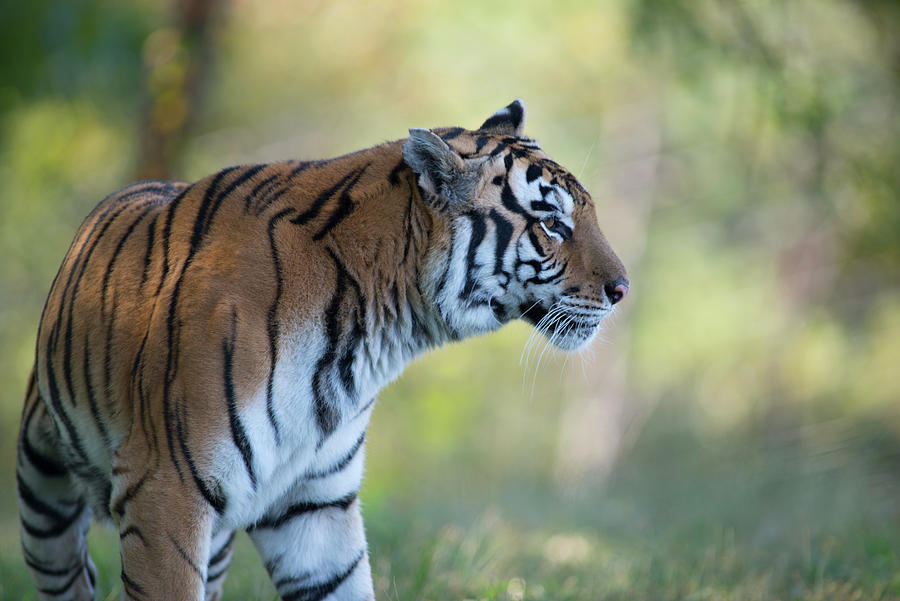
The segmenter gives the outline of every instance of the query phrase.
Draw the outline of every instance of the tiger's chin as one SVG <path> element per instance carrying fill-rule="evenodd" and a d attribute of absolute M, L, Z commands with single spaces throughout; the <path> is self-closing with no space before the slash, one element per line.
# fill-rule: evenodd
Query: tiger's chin
<path fill-rule="evenodd" d="M 562 350 L 570 352 L 580 350 L 586 347 L 593 341 L 600 329 L 599 323 L 592 325 L 580 325 L 568 331 L 558 332 L 551 332 L 548 338 L 553 345 Z"/>
<path fill-rule="evenodd" d="M 555 311 L 551 316 L 551 309 L 546 308 L 542 303 L 538 302 L 528 306 L 524 306 L 522 310 L 522 318 L 536 328 L 556 347 L 565 351 L 578 351 L 588 346 L 594 339 L 599 331 L 602 320 L 611 313 L 612 309 L 601 309 L 585 313 L 584 309 L 568 311 Z"/>

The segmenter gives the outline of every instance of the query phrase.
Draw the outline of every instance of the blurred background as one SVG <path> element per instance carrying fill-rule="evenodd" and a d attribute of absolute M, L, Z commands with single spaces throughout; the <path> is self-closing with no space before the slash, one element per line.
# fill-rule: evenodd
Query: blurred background
<path fill-rule="evenodd" d="M 900 37 L 900 5 L 890 0 L 678 0 L 382 2 L 251 0 L 133 1 L 33 0 L 0 3 L 0 473 L 0 599 L 35 599 L 19 549 L 14 484 L 15 436 L 41 308 L 53 276 L 82 218 L 106 193 L 146 176 L 193 180 L 228 165 L 291 158 L 322 158 L 405 136 L 408 127 L 475 126 L 517 96 L 528 105 L 527 132 L 592 191 L 602 227 L 629 269 L 632 291 L 591 350 L 567 357 L 539 342 L 522 356 L 530 329 L 522 324 L 427 355 L 382 393 L 370 430 L 363 499 L 377 598 L 396 600 L 753 600 L 900 599 Z M 247 538 L 242 535 L 225 590 L 227 599 L 273 599 L 276 595 Z M 118 555 L 115 533 L 95 527 L 90 546 L 101 571 L 100 598 L 119 598 Z"/>

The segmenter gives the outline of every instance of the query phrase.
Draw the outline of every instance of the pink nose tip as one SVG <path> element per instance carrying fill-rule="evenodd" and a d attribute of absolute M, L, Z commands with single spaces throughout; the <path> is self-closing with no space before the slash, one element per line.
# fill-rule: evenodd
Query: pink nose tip
<path fill-rule="evenodd" d="M 624 298 L 628 291 L 629 287 L 628 281 L 623 278 L 619 278 L 613 282 L 606 284 L 605 289 L 607 296 L 612 304 L 616 304 Z"/>

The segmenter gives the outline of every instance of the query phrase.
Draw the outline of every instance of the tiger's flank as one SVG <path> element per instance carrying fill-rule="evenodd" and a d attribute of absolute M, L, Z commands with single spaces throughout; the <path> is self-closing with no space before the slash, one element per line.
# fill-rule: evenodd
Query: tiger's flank
<path fill-rule="evenodd" d="M 40 321 L 34 370 L 28 388 L 18 442 L 17 479 L 23 553 L 41 600 L 92 600 L 97 576 L 85 542 L 92 517 L 113 522 L 120 536 L 124 596 L 128 599 L 207 600 L 220 598 L 236 530 L 248 531 L 282 599 L 289 601 L 374 599 L 359 499 L 367 427 L 377 392 L 427 349 L 494 330 L 515 319 L 525 319 L 563 350 L 585 347 L 628 290 L 625 270 L 600 231 L 592 198 L 578 180 L 524 135 L 525 106 L 518 99 L 488 118 L 480 128 L 410 129 L 410 137 L 329 160 L 293 161 L 226 168 L 194 183 L 144 181 L 115 192 L 99 204 L 81 225 L 52 285 Z"/>

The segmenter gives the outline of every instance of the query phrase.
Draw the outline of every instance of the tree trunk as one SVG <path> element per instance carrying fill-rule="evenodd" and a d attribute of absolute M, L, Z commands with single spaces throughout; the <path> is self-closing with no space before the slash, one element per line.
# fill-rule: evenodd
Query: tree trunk
<path fill-rule="evenodd" d="M 212 64 L 216 17 L 220 12 L 222 3 L 217 0 L 183 0 L 174 5 L 173 26 L 158 29 L 148 36 L 143 49 L 143 56 L 146 72 L 144 111 L 142 117 L 137 175 L 141 179 L 171 179 L 183 144 L 198 115 Z"/>

